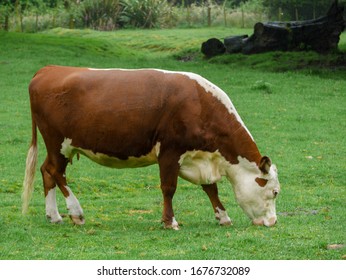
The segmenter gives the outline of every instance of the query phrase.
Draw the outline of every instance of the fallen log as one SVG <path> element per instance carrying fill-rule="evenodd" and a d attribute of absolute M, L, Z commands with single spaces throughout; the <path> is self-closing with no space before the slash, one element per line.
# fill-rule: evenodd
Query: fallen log
<path fill-rule="evenodd" d="M 252 54 L 273 51 L 288 51 L 311 50 L 321 53 L 327 53 L 336 49 L 340 39 L 340 35 L 345 28 L 346 24 L 343 14 L 344 10 L 344 4 L 339 4 L 337 0 L 333 2 L 325 16 L 312 20 L 300 21 L 256 23 L 254 27 L 254 33 L 249 37 L 246 35 L 228 37 L 224 39 L 224 46 L 227 53 L 237 53 L 241 52 L 245 54 Z M 213 46 L 208 45 L 209 56 L 205 54 L 202 47 L 202 52 L 208 57 L 213 56 Z M 220 45 L 216 46 L 220 49 Z"/>
<path fill-rule="evenodd" d="M 215 38 L 212 38 L 202 43 L 201 52 L 207 57 L 211 57 L 225 53 L 226 49 L 224 45 L 219 39 Z"/>

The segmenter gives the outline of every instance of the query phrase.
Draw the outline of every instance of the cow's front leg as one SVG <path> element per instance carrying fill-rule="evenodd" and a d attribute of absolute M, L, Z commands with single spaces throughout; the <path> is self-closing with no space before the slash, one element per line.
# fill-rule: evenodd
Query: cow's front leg
<path fill-rule="evenodd" d="M 162 219 L 165 228 L 170 228 L 175 230 L 179 230 L 179 225 L 175 218 L 173 208 L 172 201 L 176 190 L 179 170 L 178 158 L 171 155 L 170 157 L 166 152 L 166 155 L 160 154 L 159 161 L 160 172 L 161 188 L 163 196 L 163 200 L 164 204 L 163 209 Z"/>
<path fill-rule="evenodd" d="M 207 194 L 212 204 L 214 210 L 215 216 L 216 219 L 219 220 L 219 224 L 222 225 L 229 225 L 233 224 L 227 213 L 219 198 L 218 193 L 218 189 L 216 183 L 208 185 L 202 185 L 203 189 Z"/>

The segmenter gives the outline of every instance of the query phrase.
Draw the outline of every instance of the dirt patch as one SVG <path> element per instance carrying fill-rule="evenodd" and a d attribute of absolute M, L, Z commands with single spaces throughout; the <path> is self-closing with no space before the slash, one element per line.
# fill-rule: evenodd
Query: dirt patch
<path fill-rule="evenodd" d="M 345 248 L 345 244 L 329 244 L 328 246 L 327 244 L 327 249 L 330 250 L 336 250 L 340 249 Z"/>
<path fill-rule="evenodd" d="M 299 208 L 294 211 L 292 211 L 278 212 L 278 215 L 283 216 L 289 216 L 306 215 L 316 215 L 320 213 L 321 212 L 326 213 L 324 212 L 329 212 L 329 208 L 328 207 L 324 207 L 320 209 L 307 209 Z"/>

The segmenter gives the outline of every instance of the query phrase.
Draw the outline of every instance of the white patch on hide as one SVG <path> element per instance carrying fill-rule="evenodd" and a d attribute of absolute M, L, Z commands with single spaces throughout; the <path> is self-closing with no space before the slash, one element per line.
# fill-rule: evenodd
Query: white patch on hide
<path fill-rule="evenodd" d="M 238 156 L 239 163 L 231 165 L 228 171 L 228 177 L 232 184 L 236 198 L 239 204 L 244 211 L 251 219 L 257 223 L 261 222 L 263 225 L 274 224 L 270 221 L 276 220 L 275 197 L 272 190 L 280 191 L 280 186 L 275 165 L 271 166 L 268 174 L 263 174 L 255 163 L 249 161 L 245 158 Z M 255 180 L 257 176 L 268 180 L 268 181 L 265 187 L 260 187 Z"/>
<path fill-rule="evenodd" d="M 234 114 L 239 122 L 243 124 L 243 123 L 238 114 L 233 104 L 228 96 L 223 90 L 203 77 L 197 74 L 189 72 L 177 72 L 179 73 L 187 76 L 191 79 L 197 81 L 198 84 L 202 87 L 208 92 L 210 93 L 220 101 L 226 107 L 230 114 Z"/>
<path fill-rule="evenodd" d="M 83 211 L 78 200 L 73 193 L 71 189 L 67 186 L 65 186 L 70 196 L 66 197 L 66 202 L 67 208 L 69 211 L 69 215 L 78 216 L 83 216 Z"/>
<path fill-rule="evenodd" d="M 217 212 L 215 214 L 216 217 L 219 221 L 220 225 L 231 225 L 232 223 L 231 219 L 230 218 L 227 213 L 227 211 L 222 210 L 218 207 L 216 207 Z"/>
<path fill-rule="evenodd" d="M 222 176 L 226 175 L 226 170 L 230 165 L 221 154 L 219 151 L 211 152 L 201 151 L 187 151 L 186 153 L 182 154 L 179 160 L 180 167 L 179 176 L 190 182 L 200 185 L 201 184 L 211 184 L 216 182 L 220 180 Z"/>
<path fill-rule="evenodd" d="M 148 154 L 138 157 L 129 156 L 127 160 L 122 160 L 118 158 L 109 156 L 105 154 L 99 153 L 98 152 L 94 153 L 93 151 L 86 149 L 79 148 L 72 145 L 72 139 L 65 138 L 64 142 L 62 143 L 62 147 L 60 151 L 67 159 L 71 159 L 77 153 L 83 154 L 92 160 L 102 165 L 114 168 L 129 168 L 142 167 L 150 165 L 157 163 L 160 150 L 160 142 L 157 142 L 156 144 Z"/>
<path fill-rule="evenodd" d="M 172 219 L 172 229 L 177 230 L 179 230 L 179 226 L 177 221 L 176 220 L 174 216 Z"/>
<path fill-rule="evenodd" d="M 56 188 L 54 188 L 50 190 L 45 198 L 46 206 L 46 216 L 52 224 L 53 223 L 59 223 L 62 221 L 62 217 L 60 215 L 58 211 L 56 199 Z"/>
<path fill-rule="evenodd" d="M 66 137 L 61 145 L 60 153 L 66 157 L 67 159 L 71 160 L 73 157 L 75 153 L 74 151 L 74 147 L 71 145 L 72 141 L 72 139 L 67 138 Z"/>

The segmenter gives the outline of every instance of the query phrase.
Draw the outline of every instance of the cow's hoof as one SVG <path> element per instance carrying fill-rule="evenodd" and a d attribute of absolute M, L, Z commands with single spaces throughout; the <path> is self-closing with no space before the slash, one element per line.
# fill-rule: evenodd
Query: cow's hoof
<path fill-rule="evenodd" d="M 174 220 L 171 226 L 172 229 L 175 230 L 179 230 L 180 229 L 178 223 Z"/>
<path fill-rule="evenodd" d="M 179 225 L 177 224 L 175 225 L 171 224 L 169 225 L 165 225 L 164 228 L 167 229 L 180 230 Z"/>
<path fill-rule="evenodd" d="M 180 229 L 179 226 L 178 222 L 176 221 L 174 217 L 173 216 L 172 221 L 171 223 L 167 223 L 165 222 L 164 228 L 167 229 L 179 230 Z"/>
<path fill-rule="evenodd" d="M 225 210 L 222 210 L 218 207 L 216 207 L 215 217 L 218 221 L 219 219 L 219 224 L 223 226 L 227 226 L 232 225 L 232 222 L 230 218 Z"/>
<path fill-rule="evenodd" d="M 83 216 L 81 215 L 77 216 L 79 215 L 70 215 L 70 217 L 74 224 L 79 225 L 83 225 L 85 224 L 85 220 Z"/>
<path fill-rule="evenodd" d="M 51 215 L 46 215 L 46 217 L 47 221 L 51 223 L 58 224 L 63 223 L 62 217 L 60 215 L 55 217 L 49 216 Z"/>

